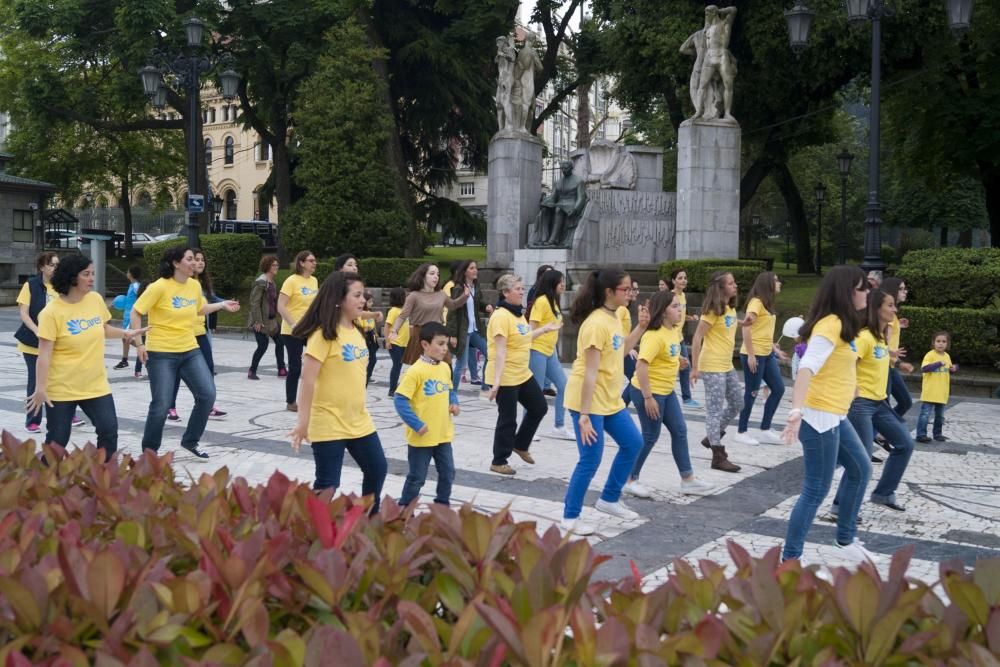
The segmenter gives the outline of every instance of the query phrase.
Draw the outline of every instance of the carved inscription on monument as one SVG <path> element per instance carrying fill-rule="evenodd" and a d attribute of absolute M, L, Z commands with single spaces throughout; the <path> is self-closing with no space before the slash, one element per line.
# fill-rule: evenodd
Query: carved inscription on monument
<path fill-rule="evenodd" d="M 590 189 L 587 196 L 599 210 L 600 230 L 601 241 L 606 248 L 643 247 L 672 248 L 674 243 L 676 212 L 676 197 L 675 193 L 624 191 Z"/>

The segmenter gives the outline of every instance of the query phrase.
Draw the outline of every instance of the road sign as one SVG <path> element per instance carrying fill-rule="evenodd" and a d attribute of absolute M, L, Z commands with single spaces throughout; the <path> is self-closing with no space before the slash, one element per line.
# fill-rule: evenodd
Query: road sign
<path fill-rule="evenodd" d="M 203 213 L 205 209 L 205 198 L 203 195 L 193 194 L 188 194 L 187 199 L 187 211 L 191 213 Z"/>

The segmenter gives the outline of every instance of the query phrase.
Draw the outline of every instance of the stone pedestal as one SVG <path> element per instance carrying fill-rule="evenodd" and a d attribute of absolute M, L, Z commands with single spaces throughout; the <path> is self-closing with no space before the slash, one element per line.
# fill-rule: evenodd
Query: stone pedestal
<path fill-rule="evenodd" d="M 566 275 L 570 258 L 571 250 L 566 248 L 522 248 L 514 251 L 514 258 L 512 264 L 513 273 L 522 277 L 526 286 L 530 286 L 534 283 L 536 274 L 539 266 L 547 264 Z"/>
<path fill-rule="evenodd" d="M 527 224 L 533 221 L 538 212 L 541 199 L 542 165 L 542 142 L 534 136 L 523 133 L 504 132 L 494 136 L 489 145 L 487 240 L 487 264 L 491 266 L 509 266 L 514 260 L 514 251 L 527 245 Z"/>
<path fill-rule="evenodd" d="M 681 124 L 678 140 L 676 258 L 737 258 L 739 249 L 740 169 L 741 133 L 739 126 L 715 121 L 689 121 Z"/>

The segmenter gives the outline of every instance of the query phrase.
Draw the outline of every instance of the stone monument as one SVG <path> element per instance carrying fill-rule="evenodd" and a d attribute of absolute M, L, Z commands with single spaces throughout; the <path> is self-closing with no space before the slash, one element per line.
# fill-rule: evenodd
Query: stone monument
<path fill-rule="evenodd" d="M 563 160 L 560 165 L 563 176 L 554 185 L 553 192 L 540 203 L 540 209 L 535 222 L 535 233 L 531 237 L 528 247 L 566 247 L 578 223 L 587 201 L 584 180 L 574 173 L 573 161 Z"/>

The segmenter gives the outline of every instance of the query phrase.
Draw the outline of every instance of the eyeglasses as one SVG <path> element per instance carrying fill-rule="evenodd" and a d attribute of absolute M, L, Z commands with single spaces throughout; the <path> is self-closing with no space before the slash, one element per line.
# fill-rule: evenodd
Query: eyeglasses
<path fill-rule="evenodd" d="M 629 292 L 633 291 L 631 287 L 620 287 L 620 286 L 615 288 L 615 292 L 620 291 Z"/>

